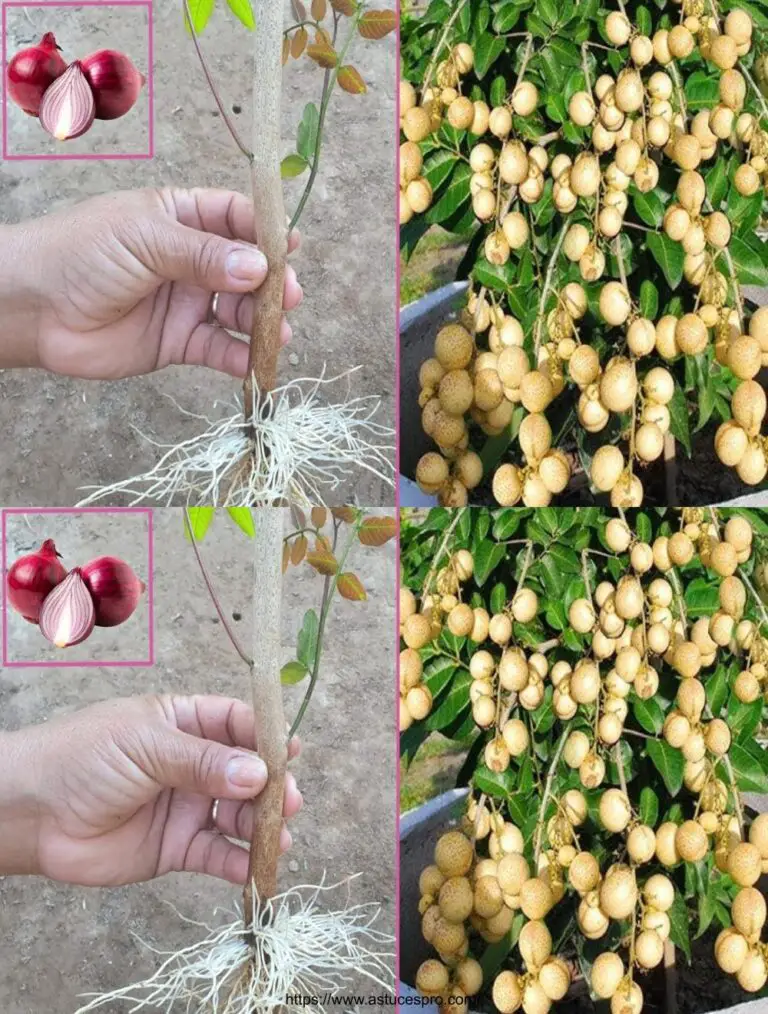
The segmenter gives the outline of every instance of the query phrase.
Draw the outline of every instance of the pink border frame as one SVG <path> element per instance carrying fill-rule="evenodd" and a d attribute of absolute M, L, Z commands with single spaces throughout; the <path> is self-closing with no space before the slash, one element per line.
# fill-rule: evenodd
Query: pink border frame
<path fill-rule="evenodd" d="M 154 124 L 154 28 L 152 0 L 71 0 L 0 0 L 2 11 L 0 30 L 2 37 L 2 107 L 3 115 L 2 138 L 2 158 L 6 161 L 81 161 L 152 160 L 155 155 Z M 7 9 L 14 7 L 22 8 L 29 7 L 113 7 L 134 6 L 147 8 L 149 33 L 147 78 L 149 153 L 89 154 L 10 154 L 8 147 L 8 103 L 6 77 L 7 59 Z"/>
<path fill-rule="evenodd" d="M 94 507 L 90 508 L 3 508 L 0 512 L 0 530 L 2 541 L 2 665 L 7 668 L 63 668 L 120 667 L 147 668 L 155 665 L 154 620 L 154 551 L 153 508 L 144 508 Z M 65 661 L 52 660 L 42 661 L 9 661 L 7 647 L 7 592 L 5 576 L 7 572 L 7 516 L 12 515 L 37 514 L 91 514 L 131 513 L 146 515 L 148 524 L 148 560 L 147 599 L 149 626 L 149 658 L 137 660 Z"/>
<path fill-rule="evenodd" d="M 401 881 L 400 798 L 401 786 L 399 717 L 400 599 L 400 451 L 401 431 L 400 408 L 401 347 L 400 338 L 400 299 L 401 269 L 399 239 L 399 155 L 395 159 L 395 261 L 396 265 L 395 280 L 396 284 L 395 303 L 395 425 L 396 429 L 395 450 L 395 515 L 397 523 L 396 568 L 395 591 L 396 595 L 395 662 L 395 762 L 396 783 L 395 811 L 396 815 L 395 886 L 395 982 L 396 999 L 400 1002 L 401 928 L 400 914 L 401 908 Z M 395 102 L 396 114 L 394 127 L 395 149 L 399 154 L 400 141 L 400 106 L 399 85 L 401 69 L 400 3 L 395 5 L 397 19 L 396 38 L 396 74 L 397 90 Z"/>

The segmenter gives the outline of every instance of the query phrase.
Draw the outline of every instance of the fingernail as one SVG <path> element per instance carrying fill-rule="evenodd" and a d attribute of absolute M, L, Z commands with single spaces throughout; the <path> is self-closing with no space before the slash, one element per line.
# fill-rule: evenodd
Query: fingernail
<path fill-rule="evenodd" d="M 229 782 L 238 787 L 253 788 L 265 784 L 267 777 L 267 770 L 263 761 L 259 757 L 243 756 L 234 757 L 228 764 L 226 772 Z"/>
<path fill-rule="evenodd" d="M 235 279 L 251 281 L 262 278 L 267 272 L 267 262 L 263 253 L 255 248 L 240 248 L 232 251 L 227 257 L 226 266 L 228 274 Z"/>

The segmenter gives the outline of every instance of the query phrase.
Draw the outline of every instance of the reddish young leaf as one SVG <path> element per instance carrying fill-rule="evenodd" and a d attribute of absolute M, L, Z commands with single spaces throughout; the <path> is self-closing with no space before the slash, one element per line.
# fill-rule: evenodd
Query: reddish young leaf
<path fill-rule="evenodd" d="M 308 56 L 317 64 L 326 69 L 331 69 L 335 67 L 337 63 L 337 55 L 331 47 L 315 43 L 308 46 L 306 51 Z"/>
<path fill-rule="evenodd" d="M 320 45 L 324 45 L 329 48 L 333 48 L 333 41 L 329 32 L 321 26 L 316 30 L 315 37 L 315 41 Z"/>
<path fill-rule="evenodd" d="M 291 562 L 295 565 L 300 564 L 304 558 L 307 552 L 308 545 L 306 537 L 303 535 L 299 535 L 294 541 L 291 548 Z"/>
<path fill-rule="evenodd" d="M 290 548 L 287 542 L 283 544 L 282 565 L 282 572 L 285 573 L 288 567 L 290 559 Z"/>
<path fill-rule="evenodd" d="M 368 598 L 365 589 L 357 576 L 349 571 L 340 575 L 337 581 L 337 585 L 340 595 L 344 598 L 351 601 L 364 601 Z"/>
<path fill-rule="evenodd" d="M 327 519 L 327 510 L 323 507 L 313 507 L 311 511 L 311 519 L 314 526 L 321 529 L 326 523 Z"/>
<path fill-rule="evenodd" d="M 397 522 L 395 518 L 390 516 L 368 517 L 362 522 L 359 533 L 359 540 L 363 545 L 375 547 L 383 546 L 387 542 L 396 537 L 397 533 Z"/>
<path fill-rule="evenodd" d="M 357 4 L 356 0 L 331 0 L 331 5 L 337 12 L 347 16 L 351 16 L 354 15 L 357 9 Z"/>
<path fill-rule="evenodd" d="M 358 512 L 354 507 L 348 506 L 331 508 L 333 515 L 337 520 L 348 523 L 353 523 L 357 518 Z"/>
<path fill-rule="evenodd" d="M 338 562 L 332 553 L 326 550 L 318 549 L 307 554 L 306 561 L 319 573 L 328 576 L 333 575 L 338 571 Z"/>
<path fill-rule="evenodd" d="M 319 534 L 316 538 L 315 548 L 320 551 L 332 552 L 332 545 L 330 539 L 323 534 Z"/>
<path fill-rule="evenodd" d="M 317 21 L 321 21 L 326 16 L 327 10 L 327 5 L 326 0 L 312 0 L 311 9 L 312 17 Z"/>
<path fill-rule="evenodd" d="M 304 27 L 300 27 L 294 34 L 291 43 L 291 54 L 294 59 L 298 59 L 302 54 L 307 46 L 308 38 L 308 33 Z"/>
<path fill-rule="evenodd" d="M 282 55 L 282 63 L 284 66 L 287 62 L 290 54 L 291 44 L 290 40 L 287 36 L 283 38 Z"/>
<path fill-rule="evenodd" d="M 302 0 L 291 0 L 291 6 L 295 17 L 297 21 L 302 21 L 306 20 L 307 14 L 306 9 Z"/>
<path fill-rule="evenodd" d="M 351 65 L 346 65 L 340 69 L 337 80 L 342 89 L 351 94 L 362 94 L 367 92 L 367 87 L 365 82 L 357 70 Z"/>
<path fill-rule="evenodd" d="M 295 519 L 296 527 L 301 528 L 306 527 L 306 516 L 303 510 L 298 507 L 293 507 L 293 514 Z"/>
<path fill-rule="evenodd" d="M 372 10 L 366 12 L 361 18 L 358 27 L 360 35 L 364 38 L 371 40 L 381 39 L 395 30 L 397 26 L 397 20 L 395 12 L 390 10 Z"/>

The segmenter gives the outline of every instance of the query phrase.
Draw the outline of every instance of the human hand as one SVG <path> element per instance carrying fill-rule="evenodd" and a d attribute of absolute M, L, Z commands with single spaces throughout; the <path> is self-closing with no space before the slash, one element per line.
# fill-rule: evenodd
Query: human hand
<path fill-rule="evenodd" d="M 56 880 L 88 886 L 110 886 L 145 881 L 173 871 L 204 873 L 242 885 L 247 880 L 248 850 L 224 836 L 250 841 L 253 818 L 253 801 L 268 781 L 266 767 L 255 751 L 253 711 L 239 700 L 213 696 L 184 697 L 165 695 L 112 700 L 10 735 L 15 742 L 12 752 L 28 770 L 20 780 L 27 801 L 34 796 L 34 841 L 27 844 L 34 853 L 33 867 L 24 869 Z M 286 774 L 283 817 L 291 818 L 303 803 L 292 774 Z M 12 803 L 3 810 L 4 836 L 12 838 L 16 830 Z M 2 777 L 13 778 L 19 763 L 5 760 Z M 292 840 L 284 825 L 281 838 L 281 850 L 289 848 Z M 297 756 L 300 744 L 293 740 L 288 755 Z M 36 773 L 30 784 L 30 768 Z"/>
<path fill-rule="evenodd" d="M 253 244 L 253 203 L 241 194 L 223 190 L 166 188 L 119 192 L 92 198 L 66 210 L 8 229 L 8 241 L 0 241 L 8 256 L 7 272 L 0 252 L 0 274 L 16 276 L 0 303 L 5 320 L 27 335 L 17 334 L 15 344 L 26 343 L 21 354 L 0 352 L 0 365 L 34 365 L 61 374 L 89 379 L 113 379 L 149 373 L 169 365 L 201 365 L 242 378 L 247 371 L 248 343 L 232 336 L 227 329 L 250 335 L 255 291 L 264 281 L 268 268 L 264 255 Z M 292 266 L 286 269 L 284 309 L 295 309 L 303 295 Z M 290 328 L 283 321 L 282 342 L 290 340 Z M 218 293 L 215 322 L 211 317 L 214 293 Z M 290 251 L 298 247 L 298 233 L 290 238 Z"/>

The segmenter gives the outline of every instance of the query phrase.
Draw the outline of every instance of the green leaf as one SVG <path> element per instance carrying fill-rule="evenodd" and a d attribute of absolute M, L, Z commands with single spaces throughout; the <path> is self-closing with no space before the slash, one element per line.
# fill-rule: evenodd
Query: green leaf
<path fill-rule="evenodd" d="M 255 527 L 252 513 L 250 508 L 244 507 L 228 507 L 227 511 L 230 517 L 235 523 L 248 537 L 255 537 Z"/>
<path fill-rule="evenodd" d="M 768 286 L 768 263 L 764 252 L 737 236 L 732 236 L 729 246 L 739 282 L 743 285 L 749 285 Z M 757 240 L 761 248 L 764 244 Z"/>
<path fill-rule="evenodd" d="M 281 178 L 286 179 L 296 178 L 309 168 L 309 164 L 305 158 L 298 154 L 294 153 L 283 158 L 280 169 L 281 173 Z"/>
<path fill-rule="evenodd" d="M 255 27 L 255 21 L 252 8 L 249 0 L 226 0 L 230 9 L 246 28 L 252 31 Z"/>
<path fill-rule="evenodd" d="M 718 588 L 713 582 L 701 577 L 697 577 L 690 581 L 685 590 L 684 596 L 688 614 L 692 618 L 697 618 L 703 616 L 709 616 L 719 608 L 719 593 Z"/>
<path fill-rule="evenodd" d="M 712 676 L 706 682 L 706 694 L 708 705 L 714 717 L 719 717 L 728 695 L 729 687 L 727 671 L 724 665 L 719 665 Z M 710 615 L 709 611 L 701 615 Z"/>
<path fill-rule="evenodd" d="M 654 790 L 649 786 L 644 786 L 641 790 L 639 804 L 639 814 L 641 822 L 651 827 L 655 827 L 658 820 L 660 806 L 658 797 Z"/>
<path fill-rule="evenodd" d="M 662 740 L 647 740 L 647 747 L 648 756 L 661 775 L 669 792 L 673 797 L 678 794 L 683 784 L 684 768 L 684 761 L 682 753 Z"/>
<path fill-rule="evenodd" d="M 203 32 L 213 12 L 215 4 L 215 0 L 189 0 L 189 9 L 191 17 L 191 21 L 195 31 L 199 35 Z M 189 32 L 189 20 L 185 15 L 185 27 Z"/>
<path fill-rule="evenodd" d="M 473 173 L 469 165 L 463 162 L 457 162 L 450 176 L 447 184 L 427 213 L 426 218 L 430 224 L 438 224 L 446 220 L 470 199 L 469 179 Z"/>
<path fill-rule="evenodd" d="M 671 419 L 670 430 L 673 436 L 683 444 L 690 457 L 692 449 L 689 419 L 689 415 L 685 397 L 680 386 L 676 383 L 673 397 L 668 404 Z"/>
<path fill-rule="evenodd" d="M 659 295 L 658 290 L 653 282 L 648 279 L 644 279 L 641 284 L 640 289 L 640 312 L 642 316 L 650 320 L 655 321 L 657 317 L 659 305 Z"/>
<path fill-rule="evenodd" d="M 738 788 L 742 791 L 749 792 L 768 793 L 768 757 L 763 761 L 762 757 L 759 759 L 744 746 L 738 743 L 732 743 L 729 754 L 732 763 Z M 761 754 L 765 753 L 758 745 L 757 749 Z"/>
<path fill-rule="evenodd" d="M 633 203 L 636 211 L 641 220 L 651 227 L 657 227 L 662 223 L 664 216 L 664 205 L 661 199 L 655 191 L 650 191 L 645 194 L 633 187 Z"/>
<path fill-rule="evenodd" d="M 475 554 L 474 569 L 474 578 L 477 585 L 481 587 L 495 568 L 501 563 L 505 555 L 505 547 L 487 539 L 480 543 Z"/>
<path fill-rule="evenodd" d="M 302 681 L 308 674 L 308 670 L 306 666 L 297 660 L 285 664 L 281 670 L 280 677 L 282 685 L 293 685 Z"/>
<path fill-rule="evenodd" d="M 465 670 L 459 670 L 453 675 L 447 688 L 435 701 L 431 713 L 425 721 L 427 728 L 431 731 L 439 731 L 444 729 L 452 723 L 464 712 L 470 708 L 469 686 L 472 681 L 471 675 Z"/>
<path fill-rule="evenodd" d="M 674 241 L 663 233 L 649 233 L 647 237 L 647 246 L 652 255 L 661 268 L 671 289 L 677 289 L 683 277 L 684 261 L 684 252 L 681 244 Z"/>
<path fill-rule="evenodd" d="M 726 195 L 728 187 L 728 171 L 727 162 L 724 157 L 720 157 L 712 169 L 707 173 L 706 178 L 707 195 L 714 209 L 718 210 L 722 202 Z"/>
<path fill-rule="evenodd" d="M 189 507 L 187 511 L 189 521 L 188 525 L 186 515 L 184 529 L 186 538 L 190 541 L 190 528 L 196 542 L 202 541 L 210 526 L 213 521 L 215 513 L 215 508 L 211 507 Z"/>
<path fill-rule="evenodd" d="M 652 697 L 646 700 L 635 698 L 632 703 L 632 710 L 640 726 L 647 732 L 651 734 L 656 735 L 660 733 L 663 727 L 664 721 L 664 713 L 660 705 L 656 699 Z"/>
<path fill-rule="evenodd" d="M 317 141 L 319 126 L 319 113 L 315 104 L 311 102 L 306 104 L 299 124 L 297 138 L 297 153 L 310 163 L 314 155 Z"/>
<path fill-rule="evenodd" d="M 309 671 L 314 667 L 317 651 L 317 645 L 319 630 L 319 623 L 317 615 L 314 609 L 309 609 L 304 615 L 302 627 L 298 635 L 297 644 L 297 658 Z"/>
<path fill-rule="evenodd" d="M 481 81 L 506 48 L 506 40 L 488 33 L 481 36 L 475 47 L 474 73 Z"/>
<path fill-rule="evenodd" d="M 671 926 L 670 938 L 677 948 L 683 951 L 689 962 L 691 959 L 691 947 L 689 929 L 689 918 L 687 906 L 681 894 L 676 889 L 674 902 L 668 913 Z"/>

